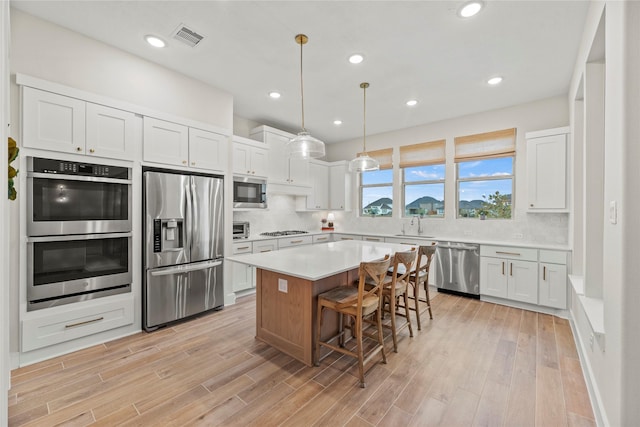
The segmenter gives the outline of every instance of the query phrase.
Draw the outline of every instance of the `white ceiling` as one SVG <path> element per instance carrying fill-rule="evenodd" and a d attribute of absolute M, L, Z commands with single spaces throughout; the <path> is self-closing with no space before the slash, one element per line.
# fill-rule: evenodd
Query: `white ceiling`
<path fill-rule="evenodd" d="M 363 113 L 363 95 L 359 85 L 363 80 L 371 83 L 367 93 L 367 134 L 374 134 L 522 103 L 567 93 L 589 2 L 585 1 L 486 1 L 484 9 L 474 18 L 460 19 L 456 13 L 461 1 L 63 1 L 10 1 L 13 7 L 109 44 L 227 91 L 234 96 L 234 115 L 294 132 L 300 130 L 300 49 L 293 38 L 299 33 L 306 33 L 310 40 L 304 47 L 305 126 L 312 134 L 328 143 L 362 137 Z M 206 36 L 194 49 L 170 37 L 181 23 Z M 165 38 L 169 45 L 162 50 L 151 48 L 142 38 L 148 33 Z M 352 52 L 365 55 L 365 61 L 358 65 L 349 64 L 347 58 Z M 486 79 L 496 75 L 504 76 L 504 82 L 498 87 L 487 86 Z M 283 94 L 279 100 L 270 99 L 267 92 L 278 90 Z M 404 104 L 411 97 L 420 100 L 417 106 L 410 108 Z M 342 119 L 342 126 L 334 126 L 333 120 Z"/>

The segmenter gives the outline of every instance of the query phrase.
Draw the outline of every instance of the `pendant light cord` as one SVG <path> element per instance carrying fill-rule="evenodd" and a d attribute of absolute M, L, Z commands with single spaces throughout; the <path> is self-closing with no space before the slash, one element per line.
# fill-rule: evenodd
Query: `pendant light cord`
<path fill-rule="evenodd" d="M 363 95 L 364 93 L 363 100 L 363 154 L 366 155 L 366 90 L 369 86 L 369 83 L 365 82 L 364 82 L 360 84 L 360 86 L 363 90 Z"/>
<path fill-rule="evenodd" d="M 303 46 L 304 42 L 300 41 L 300 76 L 301 98 L 301 113 L 302 131 L 306 132 L 304 120 L 304 96 L 303 73 Z"/>

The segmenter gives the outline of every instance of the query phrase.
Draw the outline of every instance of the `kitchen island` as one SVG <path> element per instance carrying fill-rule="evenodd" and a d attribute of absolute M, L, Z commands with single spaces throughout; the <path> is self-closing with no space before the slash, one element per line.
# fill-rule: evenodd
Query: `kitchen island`
<path fill-rule="evenodd" d="M 256 266 L 256 337 L 312 367 L 315 344 L 315 319 L 317 308 L 317 295 L 338 286 L 344 286 L 357 281 L 359 263 L 381 259 L 387 254 L 391 255 L 397 251 L 409 250 L 410 246 L 400 244 L 357 241 L 340 241 L 285 249 L 272 252 L 231 256 L 227 260 Z M 326 315 L 324 320 L 321 335 L 323 339 L 335 334 L 339 317 Z"/>

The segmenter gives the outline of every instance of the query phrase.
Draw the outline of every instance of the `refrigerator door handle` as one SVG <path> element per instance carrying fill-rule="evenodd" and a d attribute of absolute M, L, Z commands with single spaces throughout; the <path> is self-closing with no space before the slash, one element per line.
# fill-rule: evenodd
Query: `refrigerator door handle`
<path fill-rule="evenodd" d="M 158 276 L 163 276 L 189 272 L 194 271 L 202 270 L 222 265 L 222 261 L 220 259 L 219 261 L 215 261 L 203 263 L 199 263 L 194 265 L 180 266 L 176 267 L 150 271 L 151 276 L 157 277 Z"/>
<path fill-rule="evenodd" d="M 189 251 L 189 261 L 194 261 L 191 254 L 192 244 L 192 238 L 194 231 L 192 228 L 194 224 L 193 217 L 193 207 L 192 203 L 193 193 L 193 177 L 189 176 L 186 181 L 185 188 L 185 202 L 186 206 L 185 213 L 186 230 L 185 237 L 185 249 Z"/>

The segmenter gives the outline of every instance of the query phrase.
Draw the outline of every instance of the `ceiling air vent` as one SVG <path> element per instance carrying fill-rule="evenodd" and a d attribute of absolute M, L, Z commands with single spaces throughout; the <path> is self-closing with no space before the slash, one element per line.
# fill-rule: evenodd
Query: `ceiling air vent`
<path fill-rule="evenodd" d="M 173 35 L 173 38 L 186 44 L 191 47 L 195 47 L 204 37 L 193 30 L 182 24 L 176 29 Z"/>

